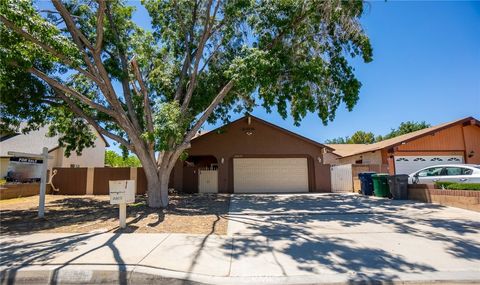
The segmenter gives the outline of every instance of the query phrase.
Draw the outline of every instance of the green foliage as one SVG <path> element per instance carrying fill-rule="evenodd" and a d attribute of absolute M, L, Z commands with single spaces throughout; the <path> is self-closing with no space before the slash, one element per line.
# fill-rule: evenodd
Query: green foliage
<path fill-rule="evenodd" d="M 392 131 L 384 136 L 379 135 L 375 136 L 372 132 L 358 131 L 354 133 L 351 137 L 348 136 L 331 139 L 327 139 L 324 143 L 331 144 L 369 144 L 382 141 L 388 139 L 430 127 L 431 125 L 426 123 L 425 121 L 419 122 L 408 121 L 406 122 L 402 122 L 398 128 L 390 130 Z"/>
<path fill-rule="evenodd" d="M 436 182 L 435 185 L 435 187 L 440 189 L 457 190 L 469 190 L 480 191 L 480 183 L 465 183 L 445 182 Z"/>
<path fill-rule="evenodd" d="M 390 133 L 389 133 L 383 137 L 383 140 L 388 139 L 405 134 L 420 130 L 426 128 L 431 127 L 431 125 L 426 123 L 425 121 L 420 122 L 408 121 L 406 122 L 402 122 L 398 128 L 394 129 L 392 129 Z"/>
<path fill-rule="evenodd" d="M 137 148 L 147 147 L 150 152 L 173 149 L 182 142 L 187 133 L 228 82 L 234 82 L 233 86 L 208 117 L 209 122 L 228 121 L 230 111 L 245 112 L 260 104 L 269 112 L 276 110 L 283 117 L 291 116 L 297 126 L 308 113 L 316 113 L 324 124 L 333 119 L 338 108 L 343 104 L 350 111 L 357 103 L 361 86 L 349 62 L 354 57 L 361 57 L 365 63 L 372 61 L 372 47 L 360 23 L 364 8 L 363 1 L 257 1 L 243 0 L 211 1 L 180 0 L 142 0 L 151 18 L 151 27 L 141 28 L 131 19 L 135 10 L 128 1 L 118 0 L 106 1 L 108 14 L 102 21 L 103 40 L 97 55 L 85 42 L 94 47 L 98 39 L 97 20 L 99 2 L 82 0 L 61 1 L 74 20 L 76 28 L 85 39 L 73 36 L 59 13 L 40 11 L 34 1 L 26 0 L 0 0 L 0 16 L 22 31 L 32 36 L 35 40 L 23 37 L 3 20 L 0 26 L 0 130 L 18 130 L 22 121 L 23 131 L 28 131 L 48 123 L 51 127 L 51 133 L 61 134 L 61 141 L 68 151 L 79 151 L 92 145 L 94 137 L 87 125 L 86 117 L 110 134 L 118 142 L 124 145 L 135 143 Z M 85 99 L 104 108 L 95 108 L 67 92 L 61 90 L 38 75 L 32 75 L 32 70 L 37 70 L 60 84 L 77 92 Z M 136 60 L 141 76 L 145 80 L 146 100 L 134 87 L 139 88 L 131 67 L 127 65 Z M 148 130 L 145 106 L 152 107 L 154 130 Z M 78 70 L 93 73 L 100 83 Z M 185 100 L 188 88 L 192 88 L 191 99 Z M 187 62 L 186 76 L 182 76 L 183 62 Z M 210 29 L 205 41 L 202 45 L 205 30 Z M 194 69 L 198 70 L 197 79 L 193 80 Z M 58 93 L 68 94 L 69 102 Z M 133 110 L 127 112 L 130 98 Z M 195 52 L 205 47 L 198 58 Z M 177 92 L 184 95 L 174 101 Z M 255 102 L 256 94 L 262 102 Z M 114 85 L 122 86 L 112 91 Z M 114 115 L 104 110 L 113 110 Z M 101 77 L 103 71 L 108 75 Z"/>
<path fill-rule="evenodd" d="M 179 144 L 183 141 L 183 135 L 187 129 L 190 119 L 183 114 L 177 101 L 161 103 L 157 113 L 154 118 L 154 134 L 148 139 L 155 142 L 155 150 L 167 150 L 172 143 Z"/>
<path fill-rule="evenodd" d="M 348 136 L 346 137 L 341 137 L 330 139 L 325 140 L 325 143 L 328 144 L 347 144 L 350 138 Z"/>
<path fill-rule="evenodd" d="M 121 155 L 117 154 L 116 152 L 111 150 L 107 150 L 105 153 L 105 165 L 107 165 L 113 167 L 141 167 L 141 164 L 138 158 L 134 155 L 130 155 L 126 158 Z"/>
<path fill-rule="evenodd" d="M 367 144 L 374 143 L 375 141 L 375 137 L 373 133 L 372 132 L 358 131 L 357 131 L 350 137 L 342 137 L 326 140 L 325 143 L 330 144 Z"/>
<path fill-rule="evenodd" d="M 354 144 L 370 144 L 375 142 L 375 138 L 373 133 L 371 132 L 357 131 L 350 137 L 349 142 L 349 143 Z"/>

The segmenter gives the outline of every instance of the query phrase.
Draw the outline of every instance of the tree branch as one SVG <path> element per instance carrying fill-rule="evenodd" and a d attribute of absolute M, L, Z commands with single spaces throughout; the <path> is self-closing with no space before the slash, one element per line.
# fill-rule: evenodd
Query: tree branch
<path fill-rule="evenodd" d="M 52 0 L 53 4 L 64 20 L 67 27 L 71 34 L 74 39 L 74 40 L 83 42 L 83 43 L 86 47 L 92 51 L 94 50 L 91 44 L 85 36 L 76 26 L 71 14 L 70 13 L 66 8 L 60 1 L 61 0 Z"/>
<path fill-rule="evenodd" d="M 127 57 L 125 52 L 124 45 L 118 33 L 118 30 L 114 22 L 109 3 L 106 3 L 106 13 L 109 20 L 110 26 L 115 39 L 115 44 L 120 60 L 121 66 L 123 73 L 121 80 L 124 96 L 129 116 L 135 128 L 140 131 L 141 129 L 133 104 L 131 95 L 131 91 L 129 87 L 129 74 Z"/>
<path fill-rule="evenodd" d="M 204 110 L 202 114 L 190 131 L 187 134 L 184 139 L 183 144 L 188 144 L 201 127 L 203 124 L 211 114 L 213 111 L 224 98 L 230 91 L 233 88 L 234 84 L 234 80 L 232 79 L 227 83 L 217 95 L 208 107 Z"/>
<path fill-rule="evenodd" d="M 22 29 L 16 26 L 10 21 L 6 18 L 0 14 L 0 21 L 5 24 L 5 25 L 19 35 L 37 45 L 44 50 L 56 57 L 64 63 L 77 71 L 96 83 L 101 85 L 101 82 L 91 73 L 79 67 L 72 61 L 58 51 L 52 47 L 42 42 L 30 34 L 26 32 Z"/>
<path fill-rule="evenodd" d="M 101 51 L 103 40 L 104 31 L 103 26 L 103 21 L 105 14 L 105 0 L 98 0 L 98 6 L 99 4 L 97 18 L 96 31 L 97 35 L 96 38 L 95 47 L 94 49 L 97 54 Z"/>
<path fill-rule="evenodd" d="M 99 104 L 94 102 L 90 99 L 81 94 L 73 89 L 70 88 L 50 77 L 41 71 L 33 67 L 29 67 L 27 71 L 40 78 L 46 82 L 50 85 L 64 92 L 73 96 L 82 102 L 95 109 L 99 111 L 109 115 L 116 118 L 115 112 Z"/>
<path fill-rule="evenodd" d="M 129 150 L 133 151 L 134 147 L 125 139 L 117 135 L 113 134 L 100 126 L 93 118 L 89 116 L 69 98 L 62 91 L 57 89 L 56 87 L 52 86 L 57 96 L 69 105 L 71 110 L 78 116 L 84 119 L 97 130 L 97 132 L 125 146 Z"/>
<path fill-rule="evenodd" d="M 186 94 L 181 108 L 182 112 L 183 112 L 187 109 L 196 85 L 198 70 L 200 61 L 203 55 L 203 51 L 206 43 L 210 35 L 210 31 L 211 27 L 210 22 L 210 12 L 213 0 L 209 0 L 206 9 L 206 17 L 202 35 L 196 53 L 194 66 Z"/>
<path fill-rule="evenodd" d="M 219 49 L 222 45 L 223 37 L 220 41 L 220 42 L 214 49 L 210 55 L 205 61 L 203 66 L 202 67 L 198 72 L 199 76 L 201 74 L 209 63 L 218 52 Z"/>
<path fill-rule="evenodd" d="M 197 12 L 198 4 L 195 0 L 195 4 L 192 13 L 192 23 L 189 31 L 185 30 L 185 45 L 186 49 L 185 56 L 177 88 L 175 94 L 174 100 L 180 101 L 183 91 L 183 84 L 186 76 L 191 65 L 191 58 L 195 55 L 191 53 L 190 48 L 192 42 L 195 24 L 197 20 Z M 180 19 L 180 15 L 176 16 Z"/>
<path fill-rule="evenodd" d="M 62 3 L 58 0 L 52 0 L 53 4 L 64 20 L 67 28 L 69 31 L 77 47 L 82 55 L 87 66 L 89 71 L 95 75 L 99 75 L 97 71 L 94 67 L 91 61 L 89 56 L 85 50 L 85 46 L 93 51 L 92 46 L 86 38 L 76 26 L 74 20 L 73 22 L 72 16 Z"/>
<path fill-rule="evenodd" d="M 138 66 L 138 65 L 135 59 L 134 58 L 131 62 L 132 69 L 134 73 L 139 84 L 141 93 L 143 94 L 144 102 L 144 113 L 145 119 L 147 126 L 148 131 L 153 133 L 154 129 L 153 124 L 152 112 L 148 95 L 148 91 L 146 87 Z"/>

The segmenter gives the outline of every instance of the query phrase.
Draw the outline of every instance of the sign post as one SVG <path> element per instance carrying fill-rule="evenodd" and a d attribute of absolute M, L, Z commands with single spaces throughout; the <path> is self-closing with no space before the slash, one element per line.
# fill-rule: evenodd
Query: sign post
<path fill-rule="evenodd" d="M 42 151 L 43 160 L 42 164 L 41 173 L 41 181 L 40 185 L 39 202 L 38 217 L 43 219 L 44 215 L 45 204 L 46 186 L 47 177 L 48 163 L 48 148 L 44 147 Z"/>
<path fill-rule="evenodd" d="M 119 224 L 120 228 L 126 228 L 127 204 L 132 203 L 135 201 L 135 180 L 110 180 L 109 184 L 110 204 L 119 204 Z"/>
<path fill-rule="evenodd" d="M 42 159 L 41 177 L 39 197 L 38 216 L 39 218 L 43 218 L 45 214 L 45 201 L 46 189 L 47 177 L 48 163 L 48 159 L 54 157 L 48 156 L 48 147 L 43 147 L 41 155 L 35 154 L 9 151 L 7 155 L 11 155 L 21 157 L 26 157 L 36 159 Z"/>

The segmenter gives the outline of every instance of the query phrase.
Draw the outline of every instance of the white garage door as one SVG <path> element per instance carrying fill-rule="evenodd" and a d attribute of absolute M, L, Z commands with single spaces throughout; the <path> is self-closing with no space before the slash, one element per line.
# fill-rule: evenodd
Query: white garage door
<path fill-rule="evenodd" d="M 301 192 L 308 192 L 308 167 L 306 158 L 234 158 L 233 162 L 234 176 L 234 193 L 278 193 Z"/>
<path fill-rule="evenodd" d="M 423 168 L 436 165 L 443 164 L 459 164 L 463 163 L 463 156 L 394 156 L 395 164 L 395 170 L 396 174 L 411 174 Z"/>

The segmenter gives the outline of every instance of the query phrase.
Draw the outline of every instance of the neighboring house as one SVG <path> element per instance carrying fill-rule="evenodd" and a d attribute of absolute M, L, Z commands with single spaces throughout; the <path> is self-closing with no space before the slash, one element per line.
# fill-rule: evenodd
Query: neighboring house
<path fill-rule="evenodd" d="M 199 135 L 191 140 L 191 147 L 187 150 L 189 157 L 184 161 L 179 161 L 174 168 L 172 186 L 177 189 L 182 189 L 187 192 L 254 193 L 309 192 L 330 192 L 330 166 L 323 163 L 324 155 L 332 150 L 331 148 L 289 131 L 250 115 L 248 115 L 215 130 Z"/>
<path fill-rule="evenodd" d="M 434 165 L 443 164 L 456 164 L 460 163 L 475 164 L 480 164 L 480 122 L 476 119 L 472 117 L 468 117 L 462 119 L 442 124 L 371 144 L 336 145 L 331 143 L 328 146 L 335 149 L 332 153 L 338 157 L 331 157 L 329 163 L 337 165 L 348 164 L 353 164 L 388 165 L 389 172 L 392 174 L 410 174 L 422 168 Z"/>
<path fill-rule="evenodd" d="M 324 162 L 325 164 L 329 164 L 333 166 L 341 164 L 339 160 L 341 158 L 345 156 L 348 156 L 349 154 L 358 152 L 369 147 L 369 145 L 367 144 L 326 144 L 327 146 L 333 148 L 331 149 L 335 149 L 331 152 L 326 154 Z M 368 157 L 365 162 L 365 164 L 368 164 Z"/>
<path fill-rule="evenodd" d="M 77 155 L 74 150 L 68 158 L 64 152 L 64 148 L 59 145 L 58 136 L 52 137 L 47 137 L 48 129 L 48 125 L 35 131 L 32 131 L 26 134 L 3 135 L 0 140 L 0 178 L 4 178 L 10 170 L 22 179 L 36 178 L 40 178 L 40 161 L 30 160 L 20 157 L 14 157 L 8 154 L 9 151 L 28 153 L 41 154 L 43 147 L 47 147 L 49 151 L 49 155 L 54 158 L 48 160 L 48 168 L 59 167 L 104 167 L 105 149 L 108 145 L 104 138 L 95 131 L 92 131 L 97 135 L 93 147 L 84 149 L 81 155 Z"/>

